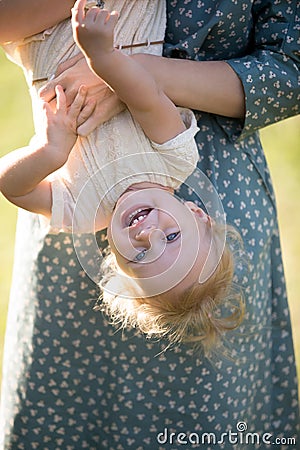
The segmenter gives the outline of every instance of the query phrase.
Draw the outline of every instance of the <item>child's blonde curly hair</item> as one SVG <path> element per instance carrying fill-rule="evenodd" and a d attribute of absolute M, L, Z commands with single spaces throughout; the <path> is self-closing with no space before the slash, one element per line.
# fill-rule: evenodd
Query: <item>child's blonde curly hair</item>
<path fill-rule="evenodd" d="M 112 273 L 113 255 L 107 256 L 105 265 L 111 269 L 105 275 L 101 284 L 104 289 L 101 299 L 96 308 L 105 312 L 110 318 L 112 323 L 118 325 L 122 328 L 137 328 L 148 337 L 161 338 L 166 338 L 170 344 L 188 343 L 198 350 L 199 348 L 207 356 L 226 351 L 224 344 L 224 337 L 227 332 L 236 329 L 242 322 L 245 312 L 245 307 L 241 290 L 233 282 L 235 263 L 235 253 L 228 241 L 224 247 L 219 263 L 210 277 L 203 283 L 196 282 L 174 300 L 166 299 L 163 294 L 147 297 L 142 297 L 129 298 L 131 292 L 136 294 L 138 288 L 134 280 L 122 278 L 119 295 L 110 293 L 105 289 L 105 285 L 112 280 L 116 281 L 118 274 L 114 269 Z M 227 226 L 226 231 L 227 240 L 234 244 L 238 242 L 240 247 L 241 239 L 239 234 L 233 227 Z M 216 241 L 224 231 L 224 227 L 214 224 L 212 236 Z"/>

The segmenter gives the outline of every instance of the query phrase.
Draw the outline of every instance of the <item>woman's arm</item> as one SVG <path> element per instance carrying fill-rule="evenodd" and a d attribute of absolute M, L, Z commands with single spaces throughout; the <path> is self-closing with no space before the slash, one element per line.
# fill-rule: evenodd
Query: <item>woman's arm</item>
<path fill-rule="evenodd" d="M 251 51 L 244 55 L 228 59 L 227 62 L 240 78 L 245 94 L 246 106 L 243 135 L 252 133 L 264 127 L 300 113 L 300 62 L 299 29 L 300 3 L 296 1 L 287 2 L 283 0 L 272 1 L 266 0 L 254 0 L 252 7 L 252 14 L 254 21 Z"/>
<path fill-rule="evenodd" d="M 176 105 L 230 117 L 244 118 L 245 98 L 242 85 L 236 73 L 224 62 L 198 62 L 158 57 L 152 55 L 136 54 L 131 57 L 137 60 L 155 79 L 158 85 Z M 68 95 L 72 98 L 79 86 L 83 83 L 90 87 L 87 96 L 96 100 L 96 106 L 93 114 L 85 121 L 80 118 L 81 124 L 78 129 L 79 135 L 87 135 L 99 125 L 111 118 L 125 107 L 115 93 L 110 90 L 100 79 L 96 80 L 95 74 L 91 78 L 91 72 L 84 58 L 73 61 L 59 71 L 59 75 L 45 86 L 40 93 L 41 97 L 48 102 L 55 98 L 55 88 L 56 84 L 62 85 Z M 89 78 L 92 84 L 88 83 Z"/>
<path fill-rule="evenodd" d="M 243 118 L 245 111 L 245 97 L 242 84 L 239 78 L 232 68 L 225 61 L 196 61 L 166 58 L 143 54 L 137 54 L 132 56 L 150 72 L 166 95 L 177 105 L 197 110 L 230 117 L 235 118 Z"/>
<path fill-rule="evenodd" d="M 289 8 L 284 8 L 284 2 L 280 1 L 275 3 L 264 0 L 254 2 L 255 8 L 253 17 L 256 21 L 253 27 L 253 47 L 252 52 L 239 58 L 223 61 L 203 61 L 179 60 L 148 55 L 133 55 L 154 76 L 156 81 L 175 104 L 214 114 L 244 119 L 244 131 L 249 133 L 268 125 L 299 113 L 300 86 L 299 81 L 299 49 L 298 38 L 299 34 L 297 18 L 299 17 L 300 7 L 293 2 Z M 63 73 L 46 87 L 44 91 L 45 98 L 53 96 L 55 83 L 59 82 L 66 89 L 82 82 L 89 70 L 78 62 L 74 66 Z M 111 117 L 109 110 L 110 101 L 117 105 L 116 98 L 110 98 L 105 115 L 101 110 L 101 102 L 98 97 L 98 102 L 94 115 L 90 117 L 89 121 L 81 126 L 80 132 L 87 134 L 99 124 Z M 79 76 L 78 64 L 83 75 Z"/>
<path fill-rule="evenodd" d="M 43 3 L 39 0 L 0 0 L 0 43 L 15 41 L 40 32 L 49 27 L 53 26 L 62 20 L 70 16 L 70 11 L 74 3 L 74 0 L 43 0 Z"/>

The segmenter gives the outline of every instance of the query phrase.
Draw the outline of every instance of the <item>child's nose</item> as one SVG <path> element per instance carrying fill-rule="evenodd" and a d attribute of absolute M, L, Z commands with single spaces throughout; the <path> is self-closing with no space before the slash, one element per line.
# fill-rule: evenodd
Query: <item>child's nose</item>
<path fill-rule="evenodd" d="M 140 229 L 136 234 L 135 236 L 135 240 L 139 242 L 148 242 L 150 241 L 150 237 L 152 233 L 156 228 L 154 225 L 149 225 L 144 228 Z"/>

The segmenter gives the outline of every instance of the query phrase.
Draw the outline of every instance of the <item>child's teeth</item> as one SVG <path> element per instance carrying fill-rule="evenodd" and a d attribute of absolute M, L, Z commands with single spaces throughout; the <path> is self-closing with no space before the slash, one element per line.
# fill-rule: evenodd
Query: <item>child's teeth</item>
<path fill-rule="evenodd" d="M 144 220 L 151 211 L 151 209 L 149 208 L 143 209 L 141 208 L 137 210 L 130 214 L 129 219 L 128 217 L 129 226 L 136 224 L 141 221 Z M 142 211 L 145 211 L 143 214 Z M 137 216 L 138 214 L 138 217 L 134 217 Z"/>

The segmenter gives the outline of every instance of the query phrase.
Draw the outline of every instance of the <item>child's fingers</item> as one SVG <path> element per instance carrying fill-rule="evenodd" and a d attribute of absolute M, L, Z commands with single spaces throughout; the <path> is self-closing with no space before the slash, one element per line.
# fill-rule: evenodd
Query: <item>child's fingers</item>
<path fill-rule="evenodd" d="M 95 20 L 95 24 L 99 27 L 101 27 L 104 31 L 106 28 L 106 30 L 111 32 L 113 31 L 118 20 L 119 15 L 117 11 L 110 12 L 106 10 L 98 10 L 97 12 L 97 16 Z"/>
<path fill-rule="evenodd" d="M 57 111 L 66 111 L 67 106 L 66 103 L 66 97 L 63 89 L 62 86 L 58 85 L 55 87 L 56 99 L 56 105 Z"/>
<path fill-rule="evenodd" d="M 107 21 L 109 16 L 109 12 L 106 10 L 99 9 L 98 7 L 93 7 L 87 12 L 87 16 L 88 21 L 87 22 L 87 26 L 91 26 L 96 24 L 98 26 L 103 26 L 106 22 Z"/>
<path fill-rule="evenodd" d="M 50 105 L 50 103 L 44 101 L 43 100 L 42 105 L 41 125 L 45 130 L 47 129 L 52 125 L 54 120 L 55 122 L 56 112 L 56 108 L 52 109 L 54 108 Z"/>
<path fill-rule="evenodd" d="M 115 26 L 118 20 L 119 16 L 119 15 L 118 11 L 115 11 L 115 10 L 111 12 L 110 17 L 111 22 L 112 20 L 112 25 Z"/>
<path fill-rule="evenodd" d="M 112 11 L 111 13 L 107 10 L 100 10 L 96 8 L 94 9 L 97 11 L 97 15 L 96 20 L 97 18 L 97 23 L 103 26 L 105 25 L 109 25 L 110 27 L 114 27 L 118 19 L 118 12 L 116 11 Z"/>
<path fill-rule="evenodd" d="M 53 113 L 52 109 L 49 103 L 45 101 L 42 101 L 42 109 L 45 114 L 45 117 L 48 117 L 48 115 Z"/>
<path fill-rule="evenodd" d="M 110 25 L 111 30 L 114 30 L 117 23 L 119 17 L 119 13 L 116 11 L 112 11 L 110 15 L 109 23 Z"/>
<path fill-rule="evenodd" d="M 85 9 L 86 0 L 77 0 L 74 5 L 72 9 L 72 21 L 77 23 L 81 24 L 85 17 Z"/>

